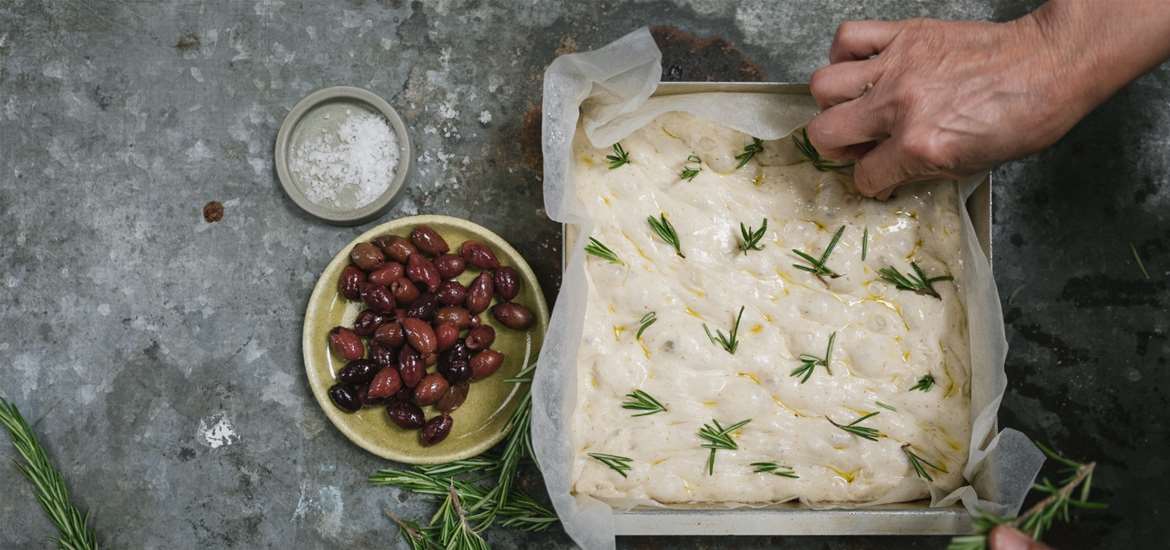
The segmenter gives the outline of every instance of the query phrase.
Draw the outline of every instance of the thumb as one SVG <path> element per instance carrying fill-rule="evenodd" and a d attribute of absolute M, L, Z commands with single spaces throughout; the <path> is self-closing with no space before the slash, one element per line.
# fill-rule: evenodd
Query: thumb
<path fill-rule="evenodd" d="M 994 528 L 988 537 L 990 550 L 1053 550 L 1051 547 L 1035 540 L 1018 530 L 1006 525 L 1002 525 Z"/>
<path fill-rule="evenodd" d="M 914 161 L 905 155 L 894 139 L 886 139 L 856 161 L 853 174 L 856 187 L 861 194 L 872 197 L 886 195 L 899 185 L 912 181 L 918 176 L 914 167 Z"/>

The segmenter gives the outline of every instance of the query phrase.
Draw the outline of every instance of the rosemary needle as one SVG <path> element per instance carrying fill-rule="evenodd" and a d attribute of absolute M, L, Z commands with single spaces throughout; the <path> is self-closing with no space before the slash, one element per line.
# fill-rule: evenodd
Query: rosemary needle
<path fill-rule="evenodd" d="M 863 233 L 861 258 L 863 262 L 867 259 L 868 245 L 868 226 L 866 226 Z"/>
<path fill-rule="evenodd" d="M 618 473 L 623 477 L 628 477 L 627 473 L 631 468 L 632 459 L 616 455 L 601 453 L 589 453 L 587 455 L 604 464 Z"/>
<path fill-rule="evenodd" d="M 933 387 L 936 382 L 932 374 L 928 373 L 921 377 L 913 387 L 911 387 L 909 391 L 919 391 L 928 392 Z"/>
<path fill-rule="evenodd" d="M 901 446 L 902 450 L 917 476 L 929 482 L 933 481 L 932 477 L 926 469 L 928 467 L 942 473 L 947 473 L 946 468 L 938 466 L 924 459 L 913 451 L 911 445 L 908 443 Z"/>
<path fill-rule="evenodd" d="M 891 411 L 895 412 L 898 410 L 893 406 L 880 401 L 875 401 L 875 404 L 878 406 Z"/>
<path fill-rule="evenodd" d="M 631 410 L 644 411 L 631 416 L 636 417 L 645 416 L 667 411 L 666 407 L 654 397 L 647 393 L 641 390 L 634 390 L 624 396 L 629 400 L 621 404 L 623 409 Z"/>
<path fill-rule="evenodd" d="M 639 321 L 639 327 L 635 335 L 635 339 L 640 339 L 644 331 L 647 329 L 657 321 L 656 312 L 651 311 L 645 314 Z"/>
<path fill-rule="evenodd" d="M 831 375 L 830 363 L 833 345 L 835 341 L 836 330 L 830 336 L 824 358 L 813 356 L 809 354 L 802 354 L 798 356 L 802 364 L 798 367 L 791 371 L 790 375 L 796 377 L 801 377 L 800 383 L 803 384 L 809 379 L 817 366 L 822 366 L 826 369 L 827 373 Z"/>
<path fill-rule="evenodd" d="M 750 464 L 753 468 L 753 473 L 769 473 L 777 476 L 795 479 L 799 478 L 792 467 L 779 465 L 774 462 L 755 462 Z"/>
<path fill-rule="evenodd" d="M 879 270 L 880 279 L 895 286 L 899 290 L 911 291 L 921 295 L 930 296 L 941 300 L 941 297 L 933 287 L 933 283 L 941 281 L 952 281 L 953 277 L 948 275 L 928 277 L 916 262 L 911 262 L 912 273 L 903 274 L 893 267 L 884 267 Z"/>
<path fill-rule="evenodd" d="M 749 226 L 745 226 L 742 222 L 740 223 L 741 241 L 739 248 L 745 255 L 751 250 L 759 251 L 763 249 L 763 245 L 759 244 L 764 236 L 767 229 L 767 218 L 763 218 L 761 226 L 757 229 L 754 229 Z"/>
<path fill-rule="evenodd" d="M 665 242 L 671 245 L 675 250 L 678 257 L 686 259 L 686 257 L 681 250 L 681 244 L 676 230 L 664 213 L 660 213 L 660 217 L 656 219 L 652 216 L 647 217 L 647 221 L 654 232 Z"/>
<path fill-rule="evenodd" d="M 820 154 L 812 144 L 808 137 L 807 128 L 802 128 L 799 138 L 796 134 L 792 135 L 793 142 L 801 153 L 811 162 L 816 170 L 821 171 L 838 170 L 852 166 L 852 163 L 841 163 L 822 158 Z"/>
<path fill-rule="evenodd" d="M 680 174 L 680 178 L 685 181 L 692 181 L 702 170 L 701 162 L 702 162 L 701 158 L 693 154 L 688 156 L 686 161 Z"/>
<path fill-rule="evenodd" d="M 716 450 L 738 450 L 738 445 L 731 436 L 735 431 L 749 423 L 751 419 L 742 420 L 724 428 L 718 421 L 713 419 L 710 424 L 704 424 L 697 434 L 704 442 L 701 446 L 710 450 L 706 465 L 707 475 L 713 475 Z"/>
<path fill-rule="evenodd" d="M 835 426 L 849 433 L 871 441 L 875 441 L 884 436 L 878 429 L 864 426 L 859 426 L 860 423 L 874 416 L 880 414 L 880 412 L 872 412 L 856 419 L 852 422 L 844 425 L 836 423 L 829 417 L 825 417 L 829 422 Z"/>
<path fill-rule="evenodd" d="M 742 305 L 731 327 L 729 335 L 725 335 L 722 331 L 717 329 L 714 336 L 704 322 L 703 326 L 706 334 L 711 342 L 721 347 L 730 354 L 734 355 L 739 343 L 737 337 L 739 325 L 745 308 Z"/>
<path fill-rule="evenodd" d="M 619 142 L 612 145 L 613 154 L 607 155 L 606 158 L 610 171 L 624 165 L 630 163 L 629 155 Z"/>
<path fill-rule="evenodd" d="M 602 259 L 610 263 L 621 265 L 625 263 L 617 256 L 617 254 L 609 248 L 604 244 L 595 238 L 590 237 L 589 242 L 584 249 L 589 254 Z"/>
<path fill-rule="evenodd" d="M 797 269 L 811 273 L 815 276 L 827 287 L 828 283 L 824 280 L 823 276 L 828 276 L 832 278 L 837 278 L 841 275 L 827 267 L 826 263 L 833 250 L 842 236 L 845 229 L 843 224 L 835 233 L 827 246 L 818 259 L 811 255 L 800 250 L 792 249 L 792 252 L 798 256 L 807 263 L 807 265 L 795 264 L 791 264 Z"/>
<path fill-rule="evenodd" d="M 1136 248 L 1132 242 L 1129 245 L 1134 258 L 1140 270 L 1146 279 L 1148 280 L 1151 278 Z"/>
<path fill-rule="evenodd" d="M 735 159 L 739 161 L 736 168 L 741 168 L 747 164 L 757 154 L 763 151 L 763 142 L 758 138 L 753 137 L 752 142 L 745 146 L 743 152 L 735 156 Z"/>

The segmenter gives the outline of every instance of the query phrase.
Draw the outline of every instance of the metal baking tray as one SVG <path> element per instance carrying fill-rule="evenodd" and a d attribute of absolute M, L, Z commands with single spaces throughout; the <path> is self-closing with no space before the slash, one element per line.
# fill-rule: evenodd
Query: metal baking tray
<path fill-rule="evenodd" d="M 759 536 L 782 535 L 952 535 L 972 532 L 971 519 L 967 511 L 960 506 L 930 509 L 928 500 L 910 502 L 851 509 L 829 509 L 815 510 L 793 503 L 754 507 L 711 509 L 698 505 L 663 508 L 635 508 L 631 510 L 614 512 L 615 534 L 627 536 L 672 535 Z M 807 84 L 759 82 L 736 83 L 726 82 L 664 82 L 659 85 L 653 96 L 662 96 L 708 92 L 769 93 L 789 95 L 809 95 Z M 990 261 L 992 257 L 991 229 L 992 219 L 992 183 L 990 173 L 978 186 L 967 201 L 966 206 L 981 247 Z M 566 264 L 576 236 L 573 227 L 562 225 L 563 254 L 562 269 Z"/>

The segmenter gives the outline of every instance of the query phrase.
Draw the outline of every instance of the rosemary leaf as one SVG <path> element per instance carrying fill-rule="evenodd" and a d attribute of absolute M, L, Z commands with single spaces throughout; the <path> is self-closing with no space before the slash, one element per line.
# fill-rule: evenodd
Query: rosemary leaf
<path fill-rule="evenodd" d="M 97 548 L 96 533 L 88 525 L 88 514 L 82 514 L 70 499 L 69 491 L 61 474 L 53 465 L 46 452 L 16 406 L 0 398 L 0 422 L 10 435 L 12 445 L 23 461 L 17 461 L 17 467 L 33 486 L 36 497 L 42 508 L 57 529 L 59 536 L 57 543 L 60 548 L 71 550 L 88 550 Z"/>
<path fill-rule="evenodd" d="M 704 322 L 703 327 L 709 340 L 722 348 L 733 356 L 738 347 L 738 340 L 737 336 L 740 323 L 745 307 L 741 306 L 737 316 L 731 327 L 729 335 L 725 335 L 722 331 L 717 329 L 715 335 L 712 334 Z"/>
<path fill-rule="evenodd" d="M 749 226 L 745 226 L 742 222 L 740 223 L 741 237 L 741 242 L 738 247 L 745 255 L 751 250 L 759 251 L 763 249 L 763 245 L 759 244 L 764 236 L 767 229 L 767 218 L 763 218 L 761 226 L 757 229 L 754 229 Z"/>
<path fill-rule="evenodd" d="M 645 416 L 667 411 L 667 408 L 655 398 L 649 394 L 641 390 L 634 390 L 624 396 L 629 400 L 622 403 L 622 409 L 645 411 L 640 413 L 631 415 L 635 417 Z"/>
<path fill-rule="evenodd" d="M 687 159 L 680 174 L 680 179 L 690 182 L 702 171 L 701 158 L 692 154 Z"/>
<path fill-rule="evenodd" d="M 755 462 L 750 464 L 753 468 L 753 473 L 767 473 L 786 478 L 798 479 L 799 477 L 791 467 L 779 465 L 774 462 Z"/>
<path fill-rule="evenodd" d="M 587 253 L 611 263 L 620 265 L 625 263 L 617 256 L 617 254 L 596 238 L 590 237 L 589 242 L 584 248 Z"/>
<path fill-rule="evenodd" d="M 926 469 L 928 467 L 942 473 L 947 473 L 945 467 L 938 466 L 924 459 L 913 451 L 911 445 L 908 443 L 901 446 L 902 450 L 917 476 L 929 482 L 933 481 L 932 477 Z"/>
<path fill-rule="evenodd" d="M 867 259 L 868 245 L 868 226 L 866 226 L 863 233 L 861 258 L 863 262 Z"/>
<path fill-rule="evenodd" d="M 763 142 L 758 138 L 753 137 L 752 142 L 745 146 L 743 152 L 742 152 L 734 157 L 739 161 L 736 167 L 738 169 L 744 167 L 757 154 L 763 151 Z"/>
<path fill-rule="evenodd" d="M 893 267 L 884 267 L 879 270 L 879 275 L 881 280 L 893 285 L 900 290 L 911 291 L 921 295 L 930 296 L 942 300 L 940 296 L 933 286 L 934 282 L 954 280 L 951 275 L 946 275 L 934 277 L 928 277 L 916 262 L 911 262 L 913 273 L 903 274 Z"/>
<path fill-rule="evenodd" d="M 895 412 L 898 410 L 893 406 L 880 401 L 875 401 L 875 404 L 880 407 Z"/>
<path fill-rule="evenodd" d="M 909 391 L 919 391 L 928 392 L 933 387 L 936 382 L 932 374 L 928 373 L 921 377 L 913 387 L 911 387 Z"/>
<path fill-rule="evenodd" d="M 635 339 L 640 339 L 645 330 L 646 330 L 657 321 L 656 312 L 651 311 L 645 314 L 639 321 L 639 327 L 635 335 Z"/>
<path fill-rule="evenodd" d="M 739 448 L 732 435 L 735 431 L 751 422 L 751 419 L 743 420 L 726 427 L 722 426 L 718 421 L 713 419 L 710 424 L 704 424 L 697 434 L 700 439 L 705 442 L 700 446 L 711 450 L 706 465 L 707 475 L 713 475 L 716 450 L 735 450 Z"/>
<path fill-rule="evenodd" d="M 807 263 L 809 265 L 792 264 L 797 269 L 811 273 L 816 276 L 827 288 L 828 284 L 824 279 L 825 275 L 831 278 L 839 278 L 841 275 L 827 267 L 826 263 L 835 247 L 842 236 L 845 229 L 843 224 L 836 232 L 819 258 L 813 257 L 812 255 L 800 250 L 793 249 L 792 252 Z"/>
<path fill-rule="evenodd" d="M 803 384 L 809 379 L 817 366 L 823 366 L 829 375 L 832 375 L 830 365 L 832 349 L 835 341 L 836 330 L 830 336 L 825 354 L 825 357 L 821 358 L 807 354 L 801 354 L 798 359 L 802 362 L 800 366 L 791 371 L 790 375 L 801 378 L 800 383 Z"/>
<path fill-rule="evenodd" d="M 623 477 L 628 477 L 627 473 L 631 468 L 632 459 L 616 455 L 601 453 L 588 453 L 588 456 L 604 464 L 618 473 Z"/>
<path fill-rule="evenodd" d="M 807 128 L 802 128 L 799 138 L 796 134 L 792 135 L 793 142 L 804 157 L 811 162 L 816 170 L 821 171 L 839 170 L 852 166 L 852 163 L 841 163 L 823 158 L 811 143 L 808 137 Z"/>
<path fill-rule="evenodd" d="M 686 255 L 682 253 L 680 241 L 676 230 L 664 213 L 660 213 L 660 217 L 657 219 L 651 216 L 647 217 L 647 221 L 654 232 L 665 242 L 671 245 L 675 250 L 678 256 L 685 259 Z"/>
<path fill-rule="evenodd" d="M 879 438 L 885 436 L 878 429 L 869 427 L 859 426 L 860 423 L 874 416 L 880 414 L 880 412 L 873 412 L 860 417 L 848 424 L 838 424 L 829 417 L 825 418 L 833 425 L 853 435 L 872 441 L 878 441 Z"/>
<path fill-rule="evenodd" d="M 1140 270 L 1146 279 L 1148 280 L 1151 278 L 1136 248 L 1132 242 L 1129 245 L 1134 258 Z"/>
<path fill-rule="evenodd" d="M 612 145 L 613 154 L 607 155 L 606 158 L 610 171 L 619 167 L 630 163 L 629 155 L 619 142 Z"/>

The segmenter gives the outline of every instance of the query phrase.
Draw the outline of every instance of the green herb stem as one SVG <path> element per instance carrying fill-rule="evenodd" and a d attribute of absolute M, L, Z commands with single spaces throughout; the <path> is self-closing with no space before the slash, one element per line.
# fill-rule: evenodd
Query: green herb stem
<path fill-rule="evenodd" d="M 710 424 L 704 424 L 698 432 L 699 438 L 705 442 L 700 446 L 710 450 L 706 465 L 707 475 L 713 475 L 716 454 L 716 450 L 738 450 L 738 445 L 732 436 L 735 431 L 750 423 L 751 419 L 742 420 L 726 427 L 722 426 L 718 421 L 713 419 Z"/>
<path fill-rule="evenodd" d="M 613 153 L 606 156 L 609 169 L 612 170 L 630 163 L 629 155 L 628 153 L 619 142 L 612 145 Z"/>
<path fill-rule="evenodd" d="M 617 255 L 616 253 L 596 238 L 590 237 L 589 242 L 585 247 L 586 253 L 602 259 L 610 263 L 617 264 L 625 264 Z"/>
<path fill-rule="evenodd" d="M 933 283 L 943 281 L 952 281 L 953 277 L 948 275 L 928 277 L 916 262 L 910 262 L 913 272 L 904 275 L 893 267 L 884 267 L 879 270 L 879 276 L 881 280 L 893 285 L 900 290 L 911 291 L 921 295 L 930 296 L 941 300 L 941 295 L 933 288 Z"/>
<path fill-rule="evenodd" d="M 717 329 L 715 334 L 713 335 L 707 325 L 704 322 L 703 327 L 709 340 L 723 349 L 730 354 L 734 355 L 738 347 L 738 331 L 745 307 L 741 306 L 737 316 L 731 327 L 729 335 L 725 335 L 722 331 Z"/>
<path fill-rule="evenodd" d="M 763 249 L 763 245 L 759 244 L 766 232 L 768 220 L 764 218 L 759 229 L 754 229 L 749 226 L 745 226 L 742 222 L 740 223 L 741 241 L 738 249 L 742 250 L 745 255 L 752 250 L 758 251 Z"/>
<path fill-rule="evenodd" d="M 825 418 L 833 425 L 853 435 L 872 441 L 878 441 L 879 438 L 885 436 L 878 429 L 858 425 L 862 422 L 874 416 L 880 414 L 880 412 L 873 412 L 860 417 L 848 424 L 838 424 L 829 417 Z"/>
<path fill-rule="evenodd" d="M 636 389 L 624 396 L 629 400 L 622 403 L 622 408 L 629 410 L 644 411 L 637 414 L 633 414 L 634 417 L 645 416 L 667 411 L 667 408 L 659 401 L 649 394 L 641 390 Z"/>
<path fill-rule="evenodd" d="M 647 221 L 656 235 L 675 249 L 676 255 L 682 258 L 686 258 L 685 254 L 681 251 L 681 244 L 676 230 L 664 213 L 660 213 L 660 217 L 657 219 L 651 216 L 647 217 Z"/>

